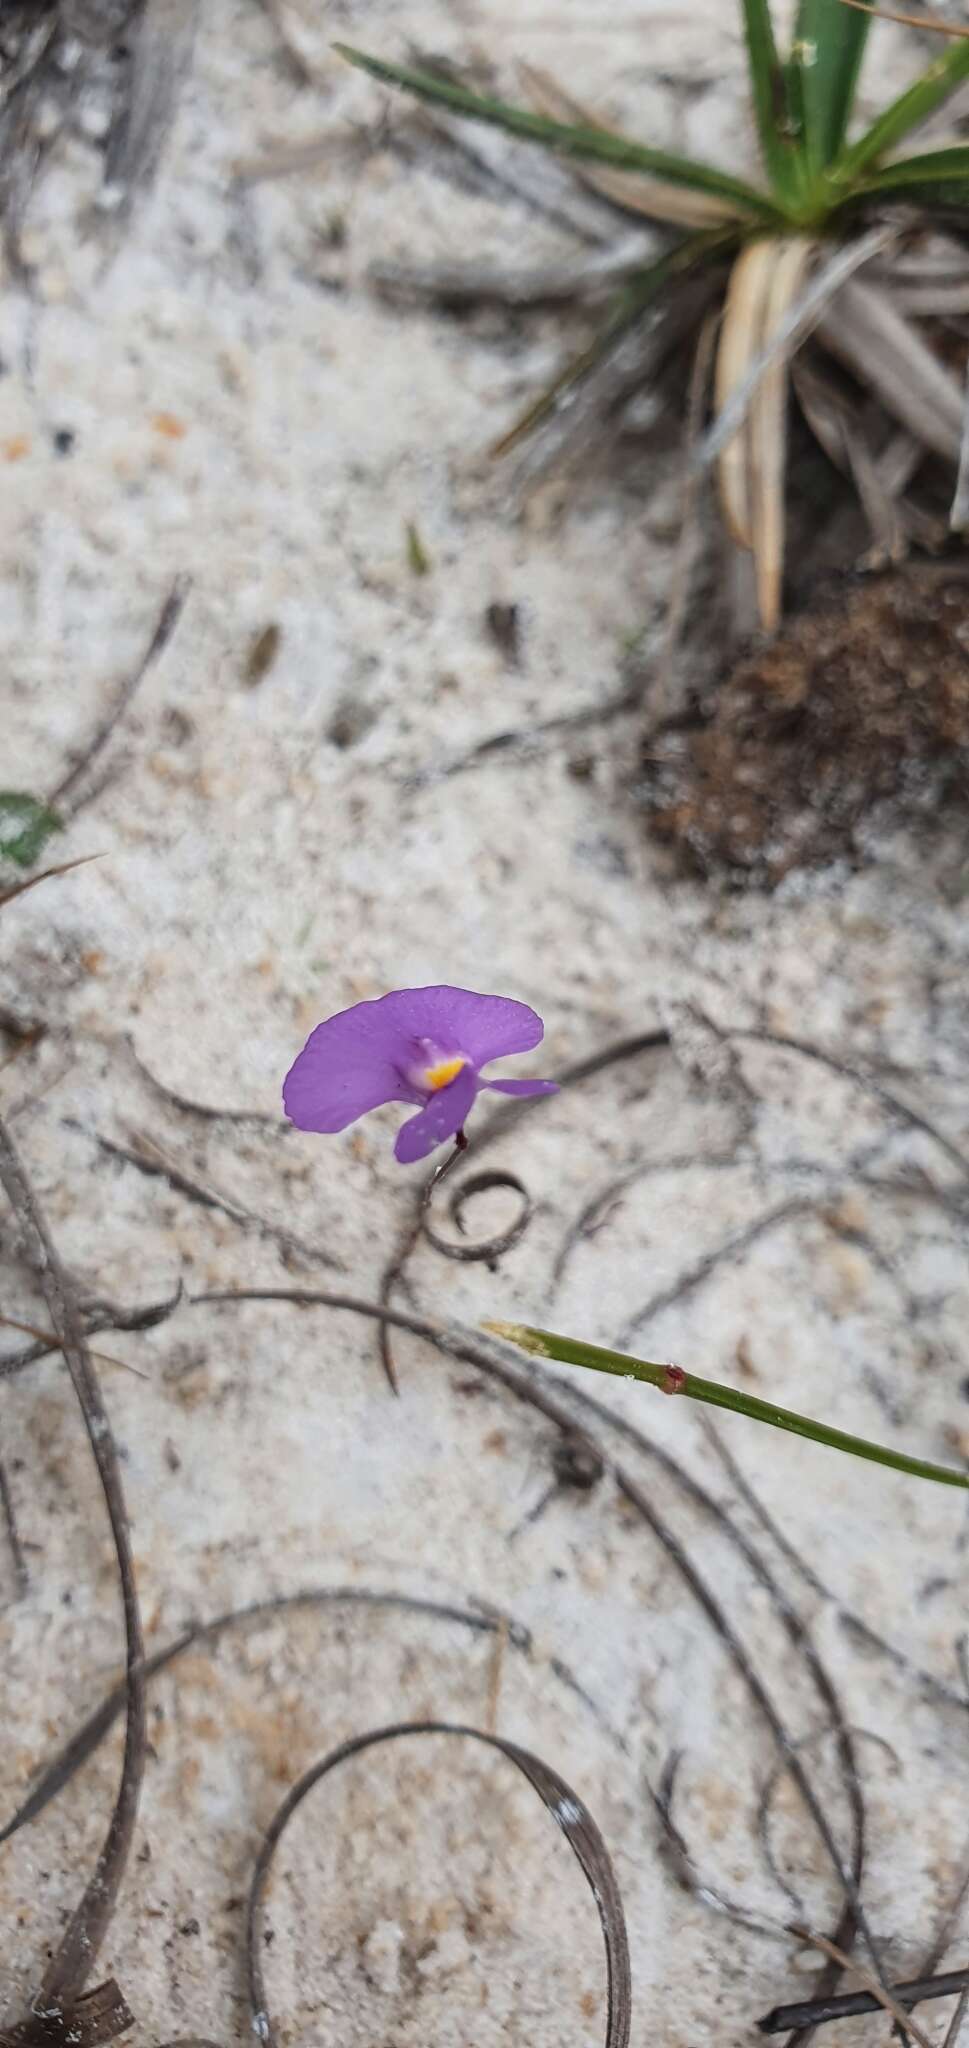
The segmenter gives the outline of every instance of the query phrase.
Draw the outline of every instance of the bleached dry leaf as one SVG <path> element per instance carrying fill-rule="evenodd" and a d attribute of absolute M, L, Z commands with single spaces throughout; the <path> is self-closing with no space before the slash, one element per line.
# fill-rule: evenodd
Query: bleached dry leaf
<path fill-rule="evenodd" d="M 762 627 L 771 633 L 779 624 L 784 555 L 784 516 L 789 372 L 787 356 L 779 353 L 765 370 L 749 413 L 750 480 L 749 489 L 753 553 L 755 557 L 758 605 Z M 766 281 L 763 309 L 762 343 L 769 346 L 798 295 L 815 254 L 815 245 L 806 237 L 796 236 L 770 243 L 774 257 Z"/>
<path fill-rule="evenodd" d="M 957 464 L 961 442 L 963 402 L 959 385 L 909 321 L 895 308 L 887 291 L 854 279 L 847 283 L 823 313 L 816 330 L 821 343 L 879 397 L 887 412 L 913 433 L 928 449 Z"/>
<path fill-rule="evenodd" d="M 715 405 L 719 416 L 742 382 L 761 346 L 766 295 L 774 260 L 774 243 L 769 238 L 751 243 L 736 260 L 731 271 L 718 350 L 715 377 Z M 720 453 L 719 480 L 722 508 L 728 529 L 735 542 L 748 550 L 752 546 L 751 513 L 749 494 L 749 427 L 745 418 Z"/>

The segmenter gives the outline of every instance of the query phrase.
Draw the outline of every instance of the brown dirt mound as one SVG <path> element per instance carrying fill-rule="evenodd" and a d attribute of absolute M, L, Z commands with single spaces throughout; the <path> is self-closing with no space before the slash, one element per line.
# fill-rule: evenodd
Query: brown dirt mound
<path fill-rule="evenodd" d="M 942 562 L 918 563 L 828 589 L 771 644 L 746 656 L 724 682 L 709 706 L 649 737 L 644 757 L 652 830 L 692 865 L 706 871 L 725 864 L 761 881 L 775 882 L 793 868 L 816 865 L 853 851 L 856 829 L 877 802 L 953 785 L 962 804 L 969 795 L 969 562 L 962 556 Z"/>

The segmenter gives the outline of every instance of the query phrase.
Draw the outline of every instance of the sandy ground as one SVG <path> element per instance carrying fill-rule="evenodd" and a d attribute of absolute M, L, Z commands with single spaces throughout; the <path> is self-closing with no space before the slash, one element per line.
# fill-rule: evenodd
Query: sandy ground
<path fill-rule="evenodd" d="M 482 740 L 606 703 L 637 638 L 648 702 L 675 519 L 675 458 L 659 451 L 514 520 L 481 451 L 561 357 L 562 327 L 551 316 L 450 318 L 384 306 L 367 287 L 368 263 L 408 255 L 563 256 L 571 239 L 522 205 L 403 166 L 376 126 L 385 97 L 328 53 L 334 35 L 399 53 L 408 39 L 460 58 L 480 49 L 547 63 L 610 112 L 677 144 L 739 161 L 740 47 L 728 2 L 593 10 L 573 0 L 294 8 L 289 20 L 319 83 L 297 84 L 260 9 L 218 0 L 207 9 L 158 180 L 110 268 L 76 220 L 92 171 L 84 145 L 67 150 L 31 232 L 37 291 L 0 302 L 0 441 L 9 461 L 0 527 L 5 783 L 51 788 L 142 650 L 174 574 L 194 579 L 177 632 L 109 745 L 107 781 L 56 848 L 102 859 L 3 912 L 0 1001 L 48 1034 L 0 1076 L 3 1098 L 64 1258 L 86 1291 L 128 1306 L 215 1287 L 340 1285 L 372 1299 L 421 1181 L 393 1164 L 391 1112 L 329 1141 L 282 1129 L 279 1079 L 319 1017 L 386 988 L 442 979 L 525 998 L 548 1024 L 530 1071 L 552 1073 L 632 1035 L 665 1028 L 669 1044 L 618 1061 L 530 1113 L 484 1156 L 527 1184 L 535 1219 L 496 1271 L 447 1261 L 424 1242 L 409 1267 L 415 1304 L 473 1327 L 486 1315 L 534 1319 L 680 1361 L 929 1458 L 969 1459 L 965 840 L 958 821 L 873 833 L 868 859 L 760 899 L 678 882 L 648 842 L 635 798 L 636 715 L 469 760 Z M 670 1552 L 608 1475 L 587 1494 L 553 1488 L 554 1427 L 510 1394 L 409 1336 L 396 1342 L 402 1398 L 390 1396 L 367 1323 L 287 1306 L 199 1307 L 186 1302 L 154 1332 L 104 1335 L 103 1383 L 121 1446 L 150 1647 L 227 1608 L 315 1588 L 373 1590 L 514 1617 L 510 1639 L 384 1602 L 285 1609 L 193 1651 L 151 1687 L 151 1751 L 134 1858 L 102 1958 L 138 2015 L 137 2040 L 247 2038 L 240 1910 L 262 1829 L 297 1773 L 353 1731 L 424 1715 L 488 1726 L 535 1749 L 587 1798 L 607 1837 L 627 1905 L 634 1971 L 634 2042 L 739 2041 L 777 1998 L 806 1995 L 817 1960 L 794 1942 L 736 1928 L 674 1882 L 647 1789 L 680 1752 L 675 1812 L 701 1880 L 758 1915 L 834 1929 L 842 1893 L 817 1829 L 783 1773 L 759 1836 L 757 1806 L 778 1754 L 761 1707 Z M 718 1428 L 732 1471 L 688 1405 L 591 1381 L 610 1414 L 638 1424 L 676 1467 L 593 1423 L 716 1598 L 807 1764 L 845 1858 L 852 1838 L 830 1712 L 762 1580 L 764 1566 L 809 1628 L 856 1736 L 868 1822 L 863 1898 L 889 1971 L 915 1975 L 958 1888 L 965 1858 L 964 1501 L 726 1418 Z M 445 1738 L 357 1760 L 302 1807 L 281 1847 L 262 1947 L 270 2002 L 285 2042 L 601 2041 L 603 1965 L 594 1907 L 560 1834 L 507 1763 Z M 27 1578 L 0 1543 L 4 1812 L 120 1668 L 114 1561 L 67 1375 L 51 1357 L 3 1386 L 2 1452 Z M 0 1863 L 0 2012 L 16 2016 L 94 1860 L 118 1775 L 117 1733 Z M 322 136 L 319 165 L 279 181 L 233 184 L 236 160 Z M 27 1323 L 46 1314 L 8 1230 L 3 1299 Z M 510 666 L 484 626 L 489 603 L 521 607 L 522 664 Z M 743 1031 L 805 1041 L 878 1081 L 863 1081 Z M 468 1206 L 469 1231 L 500 1228 L 514 1205 L 500 1192 Z M 163 1148 L 168 1179 L 103 1149 Z M 181 1108 L 147 1078 L 193 1103 L 259 1115 L 242 1123 Z M 276 625 L 276 658 L 252 681 L 253 640 Z M 869 103 L 895 76 L 897 41 L 868 76 Z M 170 1179 L 172 1167 L 227 1201 L 207 1207 Z M 417 524 L 430 573 L 409 566 L 406 523 Z M 705 1486 L 731 1526 L 690 1497 L 679 1471 Z M 964 1913 L 942 1941 L 946 1958 L 964 1960 Z M 836 2029 L 831 2043 L 872 2039 L 872 2020 Z M 753 1488 L 802 1570 L 737 1485 Z M 707 88 L 672 94 L 663 69 Z"/>

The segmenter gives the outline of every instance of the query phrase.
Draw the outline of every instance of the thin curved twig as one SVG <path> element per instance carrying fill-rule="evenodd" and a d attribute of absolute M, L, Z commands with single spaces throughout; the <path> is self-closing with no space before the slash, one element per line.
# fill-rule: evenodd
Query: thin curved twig
<path fill-rule="evenodd" d="M 91 1357 L 74 1288 L 61 1262 L 24 1167 L 5 1122 L 0 1117 L 0 1180 L 26 1237 L 33 1248 L 51 1321 L 61 1343 L 88 1436 L 105 1499 L 119 1571 L 126 1640 L 125 1739 L 121 1780 L 109 1826 L 91 1878 L 44 1973 L 36 2004 L 70 2006 L 81 1994 L 106 1933 L 131 1848 L 147 1749 L 146 1696 L 143 1634 L 118 1450 Z"/>
<path fill-rule="evenodd" d="M 288 1792 L 272 1821 L 261 1846 L 250 1888 L 246 1930 L 247 1970 L 253 2032 L 266 2048 L 276 2048 L 277 2038 L 268 2011 L 259 1935 L 264 1889 L 276 1847 L 292 1815 L 311 1790 L 337 1766 L 379 1744 L 407 1737 L 430 1735 L 458 1736 L 481 1742 L 514 1763 L 531 1784 L 546 1808 L 556 1821 L 582 1869 L 598 1909 L 606 1953 L 607 1977 L 607 2010 L 605 2048 L 628 2048 L 631 2014 L 631 1979 L 628 1942 L 621 1896 L 605 1842 L 589 1810 L 564 1779 L 534 1754 L 496 1735 L 469 1726 L 438 1721 L 393 1724 L 353 1737 L 313 1765 Z"/>

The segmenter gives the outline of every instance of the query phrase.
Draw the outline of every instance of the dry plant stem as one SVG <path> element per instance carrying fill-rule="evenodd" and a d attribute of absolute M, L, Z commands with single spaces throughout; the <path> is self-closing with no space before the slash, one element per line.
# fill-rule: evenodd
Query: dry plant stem
<path fill-rule="evenodd" d="M 29 1591 L 29 1578 L 24 1551 L 19 1535 L 12 1496 L 5 1466 L 0 1459 L 0 1515 L 5 1528 L 10 1549 L 14 1575 L 16 1597 L 21 1600 Z"/>
<path fill-rule="evenodd" d="M 60 1260 L 22 1162 L 5 1123 L 0 1118 L 0 1182 L 36 1259 L 51 1321 L 64 1352 L 102 1486 L 118 1562 L 126 1639 L 126 1725 L 121 1783 L 105 1840 L 89 1883 L 44 1974 L 36 2004 L 48 2007 L 70 2005 L 83 1989 L 106 1933 L 131 1847 L 146 1753 L 146 1690 L 143 1637 L 126 1508 L 117 1448 L 90 1354 L 74 1289 Z"/>
<path fill-rule="evenodd" d="M 145 1660 L 146 1682 L 173 1666 L 185 1653 L 203 1644 L 215 1650 L 222 1636 L 237 1628 L 260 1623 L 268 1617 L 345 1605 L 370 1611 L 389 1610 L 457 1625 L 474 1634 L 493 1636 L 502 1628 L 511 1648 L 528 1656 L 533 1646 L 527 1626 L 503 1612 L 481 1605 L 479 1612 L 416 1596 L 366 1587 L 307 1588 L 290 1595 L 271 1596 L 188 1627 L 179 1636 Z M 123 1709 L 127 1690 L 124 1681 L 111 1690 L 45 1767 L 20 1806 L 0 1831 L 0 1844 L 8 1840 L 34 1819 L 59 1795 L 100 1744 Z M 566 1668 L 553 1661 L 551 1667 L 601 1721 L 597 1708 Z"/>
<path fill-rule="evenodd" d="M 94 854 L 52 866 L 16 884 L 0 895 L 0 909 L 47 879 L 65 874 L 76 868 L 104 857 Z"/>
<path fill-rule="evenodd" d="M 855 1973 L 878 2004 L 891 2016 L 900 2030 L 903 2041 L 909 2033 L 920 2048 L 934 2048 L 924 2031 L 912 2020 L 911 2016 L 893 1997 L 890 1991 L 881 1986 L 857 1959 L 851 1957 L 826 1936 L 800 1926 L 792 1926 L 790 1930 L 794 1937 L 817 1948 L 840 1967 Z"/>
<path fill-rule="evenodd" d="M 120 689 L 111 707 L 80 754 L 49 794 L 49 805 L 70 817 L 84 799 L 74 796 L 75 787 L 101 753 L 148 672 L 161 655 L 175 630 L 189 592 L 191 580 L 186 575 L 175 578 L 165 599 L 150 640 L 140 660 Z"/>
<path fill-rule="evenodd" d="M 12 1317 L 0 1311 L 0 1326 L 12 1329 L 22 1334 L 31 1336 L 47 1352 L 63 1349 L 61 1341 L 54 1333 L 46 1332 L 38 1326 Z M 99 1350 L 91 1352 L 92 1359 L 126 1370 L 143 1379 L 150 1379 L 149 1374 L 123 1360 Z M 0 1370 L 0 1378 L 6 1376 Z"/>
<path fill-rule="evenodd" d="M 961 1990 L 958 2003 L 952 2017 L 947 2031 L 943 2048 L 955 2048 L 964 2023 L 967 2007 L 969 2003 L 969 1978 Z"/>
<path fill-rule="evenodd" d="M 948 24 L 931 15 L 894 12 L 869 4 L 867 0 L 842 0 L 842 4 L 860 12 L 870 14 L 876 18 L 958 39 L 969 39 L 969 29 Z"/>

